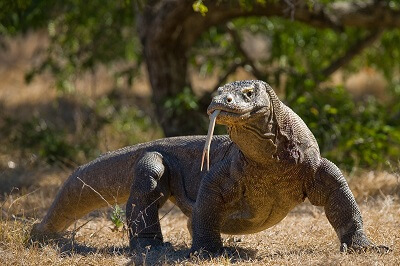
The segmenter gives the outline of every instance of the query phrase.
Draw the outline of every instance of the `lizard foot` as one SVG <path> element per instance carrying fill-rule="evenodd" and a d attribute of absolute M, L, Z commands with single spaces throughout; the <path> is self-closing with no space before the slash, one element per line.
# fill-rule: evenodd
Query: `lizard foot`
<path fill-rule="evenodd" d="M 384 245 L 377 245 L 370 241 L 365 235 L 362 231 L 358 231 L 352 234 L 353 235 L 343 237 L 343 239 L 340 247 L 340 251 L 346 253 L 355 253 L 376 252 L 382 254 L 384 254 L 390 252 L 391 250 L 390 248 Z"/>
<path fill-rule="evenodd" d="M 390 252 L 393 250 L 388 247 L 384 245 L 378 245 L 372 244 L 368 246 L 359 246 L 355 245 L 348 247 L 346 243 L 342 243 L 340 247 L 340 251 L 344 253 L 358 253 L 375 252 L 381 254 L 385 254 Z"/>
<path fill-rule="evenodd" d="M 198 257 L 202 259 L 207 259 L 220 256 L 224 253 L 224 250 L 222 246 L 222 245 L 217 244 L 219 245 L 210 245 L 202 247 L 198 247 L 194 246 L 190 249 L 188 257 L 190 257 L 189 258 L 194 256 Z"/>
<path fill-rule="evenodd" d="M 130 254 L 131 262 L 126 265 L 158 265 L 160 254 L 165 254 L 169 252 L 173 251 L 173 245 L 169 242 L 163 242 L 163 243 L 148 241 L 149 239 L 145 240 L 142 238 L 136 248 L 130 249 Z M 147 246 L 143 246 L 147 244 Z M 153 240 L 155 239 L 150 239 Z"/>
<path fill-rule="evenodd" d="M 217 257 L 223 256 L 226 253 L 224 253 L 222 248 L 218 250 L 213 252 L 207 251 L 209 250 L 202 249 L 194 251 L 191 249 L 187 257 L 188 259 L 193 258 L 197 258 L 203 260 L 208 260 Z"/>
<path fill-rule="evenodd" d="M 219 251 L 214 252 L 210 252 L 206 250 L 202 249 L 198 251 L 192 252 L 191 250 L 187 257 L 188 259 L 192 259 L 194 258 L 204 260 L 208 260 L 219 257 L 223 257 L 230 260 L 233 258 L 237 257 L 240 252 L 236 247 L 223 247 L 218 250 Z"/>
<path fill-rule="evenodd" d="M 162 239 L 156 238 L 138 238 L 136 237 L 130 240 L 130 253 L 134 254 L 135 253 L 141 252 L 147 250 L 156 250 L 164 247 L 168 243 L 164 243 Z"/>

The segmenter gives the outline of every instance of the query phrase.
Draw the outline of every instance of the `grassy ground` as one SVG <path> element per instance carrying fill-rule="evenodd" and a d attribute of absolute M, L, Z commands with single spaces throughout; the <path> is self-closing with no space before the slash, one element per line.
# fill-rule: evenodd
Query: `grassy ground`
<path fill-rule="evenodd" d="M 190 236 L 186 228 L 186 217 L 170 203 L 162 209 L 160 217 L 166 214 L 161 221 L 164 237 L 171 245 L 157 251 L 148 251 L 131 258 L 127 251 L 128 242 L 126 230 L 114 230 L 114 226 L 110 219 L 110 210 L 97 211 L 78 221 L 69 229 L 73 232 L 66 236 L 64 240 L 43 245 L 26 245 L 32 223 L 43 217 L 61 183 L 68 176 L 68 171 L 47 167 L 41 167 L 36 171 L 21 171 L 13 177 L 18 182 L 31 184 L 30 188 L 4 194 L 0 202 L 1 209 L 0 220 L 0 265 L 116 265 L 136 263 L 141 264 L 168 264 L 183 265 L 244 264 L 261 265 L 292 264 L 391 265 L 400 265 L 400 185 L 398 176 L 386 173 L 365 173 L 351 178 L 350 183 L 359 203 L 363 214 L 366 232 L 374 242 L 387 245 L 394 250 L 388 254 L 340 254 L 338 241 L 321 208 L 315 207 L 306 202 L 298 206 L 278 225 L 257 234 L 241 236 L 224 236 L 224 244 L 227 248 L 227 255 L 208 260 L 202 260 L 197 257 L 186 258 L 191 243 Z M 1 184 L 5 184 L 7 173 L 3 172 Z"/>

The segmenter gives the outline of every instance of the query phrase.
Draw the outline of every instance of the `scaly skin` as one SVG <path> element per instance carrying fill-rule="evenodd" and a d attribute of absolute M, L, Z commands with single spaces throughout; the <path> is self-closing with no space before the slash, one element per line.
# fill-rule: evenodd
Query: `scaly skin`
<path fill-rule="evenodd" d="M 268 84 L 261 81 L 241 81 L 231 83 L 219 88 L 219 95 L 214 97 L 208 109 L 209 114 L 221 110 L 216 122 L 227 126 L 229 136 L 213 136 L 210 152 L 210 172 L 200 172 L 200 163 L 206 136 L 195 136 L 168 138 L 129 147 L 105 154 L 92 162 L 77 169 L 64 184 L 44 219 L 32 229 L 32 236 L 38 238 L 53 236 L 65 230 L 77 219 L 93 210 L 106 205 L 105 201 L 91 189 L 93 188 L 111 203 L 123 203 L 127 200 L 127 222 L 130 229 L 130 246 L 132 251 L 149 245 L 156 246 L 163 243 L 157 210 L 170 198 L 189 218 L 188 226 L 193 238 L 192 252 L 202 249 L 212 252 L 218 252 L 222 246 L 220 234 L 247 234 L 261 231 L 274 225 L 283 219 L 291 209 L 308 197 L 312 204 L 324 207 L 328 219 L 338 235 L 343 251 L 372 249 L 378 249 L 364 234 L 361 214 L 353 196 L 341 172 L 334 164 L 320 156 L 318 145 L 313 135 L 301 119 L 289 108 L 282 103 Z M 85 186 L 83 182 L 92 187 Z"/>

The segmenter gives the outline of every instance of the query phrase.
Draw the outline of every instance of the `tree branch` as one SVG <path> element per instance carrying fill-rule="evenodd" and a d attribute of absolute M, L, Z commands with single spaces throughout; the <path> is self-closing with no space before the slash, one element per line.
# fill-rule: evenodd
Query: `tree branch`
<path fill-rule="evenodd" d="M 226 24 L 226 29 L 232 38 L 233 41 L 236 47 L 239 52 L 244 58 L 246 63 L 252 68 L 252 72 L 257 79 L 261 80 L 265 80 L 265 76 L 256 66 L 254 62 L 244 49 L 242 46 L 241 41 L 239 35 L 232 24 L 231 23 L 227 25 Z"/>
<path fill-rule="evenodd" d="M 317 1 L 311 6 L 309 5 L 310 1 L 302 0 L 292 1 L 294 8 L 288 5 L 287 0 L 270 0 L 263 4 L 254 3 L 251 9 L 244 9 L 235 1 L 204 1 L 208 9 L 206 16 L 202 16 L 196 13 L 190 16 L 181 24 L 184 28 L 184 32 L 189 32 L 183 41 L 190 47 L 203 31 L 211 26 L 221 24 L 238 17 L 255 16 L 272 16 L 288 18 L 308 24 L 312 26 L 323 28 L 331 28 L 338 31 L 342 31 L 344 27 L 354 27 L 370 29 L 389 28 L 400 28 L 400 11 L 390 7 L 388 1 L 382 0 L 353 1 L 347 2 L 337 2 L 329 4 L 322 4 Z"/>
<path fill-rule="evenodd" d="M 238 68 L 243 66 L 247 63 L 243 61 L 239 61 L 241 62 L 236 62 L 232 64 L 224 74 L 220 76 L 216 84 L 212 90 L 203 94 L 203 95 L 199 100 L 199 105 L 201 110 L 205 110 L 208 106 L 211 101 L 212 97 L 212 93 L 218 89 L 226 80 L 230 74 L 234 73 L 237 69 Z"/>
<path fill-rule="evenodd" d="M 246 63 L 247 62 L 239 61 L 241 62 L 236 62 L 231 65 L 225 73 L 221 76 L 219 78 L 216 84 L 216 85 L 212 91 L 214 91 L 218 89 L 221 85 L 221 84 L 225 82 L 229 75 L 233 73 L 238 69 L 236 68 L 243 67 Z"/>
<path fill-rule="evenodd" d="M 350 47 L 342 57 L 340 57 L 334 61 L 327 67 L 321 71 L 321 76 L 322 79 L 327 77 L 334 73 L 336 71 L 343 66 L 349 63 L 355 56 L 359 54 L 366 48 L 371 45 L 378 39 L 379 39 L 384 30 L 380 29 L 372 32 L 364 38 L 355 43 L 354 45 Z"/>

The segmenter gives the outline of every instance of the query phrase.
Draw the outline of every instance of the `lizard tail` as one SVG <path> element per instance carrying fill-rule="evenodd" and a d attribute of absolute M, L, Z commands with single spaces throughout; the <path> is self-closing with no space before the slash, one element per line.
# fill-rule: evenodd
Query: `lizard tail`
<path fill-rule="evenodd" d="M 126 202 L 127 198 L 129 197 L 130 185 L 132 181 L 126 178 L 123 184 L 115 184 L 124 179 L 117 180 L 103 176 L 98 173 L 91 171 L 83 171 L 78 168 L 65 182 L 54 200 L 46 215 L 40 223 L 34 225 L 31 232 L 31 240 L 43 240 L 60 236 L 67 228 L 77 220 L 93 210 L 104 207 Z"/>

